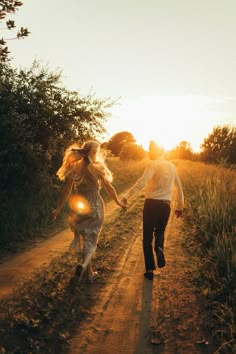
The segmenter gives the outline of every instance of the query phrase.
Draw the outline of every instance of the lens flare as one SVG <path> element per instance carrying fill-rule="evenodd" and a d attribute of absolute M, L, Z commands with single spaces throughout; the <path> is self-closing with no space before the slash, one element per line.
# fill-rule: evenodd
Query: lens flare
<path fill-rule="evenodd" d="M 70 196 L 68 203 L 71 210 L 73 210 L 76 214 L 80 215 L 84 215 L 89 214 L 89 213 L 91 210 L 90 205 L 87 199 L 80 195 L 74 195 Z"/>

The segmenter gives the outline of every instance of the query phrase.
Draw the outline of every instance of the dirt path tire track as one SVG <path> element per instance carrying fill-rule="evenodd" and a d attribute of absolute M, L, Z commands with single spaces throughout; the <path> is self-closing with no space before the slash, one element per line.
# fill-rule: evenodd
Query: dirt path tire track
<path fill-rule="evenodd" d="M 140 293 L 142 293 L 143 281 L 143 271 L 144 267 L 141 240 L 141 226 L 138 232 L 139 236 L 130 244 L 111 279 L 108 285 L 105 287 L 100 295 L 100 300 L 91 311 L 95 315 L 92 320 L 83 324 L 72 342 L 71 349 L 71 353 L 91 353 L 95 354 L 106 353 L 139 353 L 138 348 L 136 352 L 135 347 L 143 347 L 140 342 L 141 337 L 140 332 L 145 332 L 148 324 L 151 313 L 151 301 L 150 296 L 152 289 L 152 282 L 146 282 L 145 300 L 141 303 Z M 144 338 L 144 345 L 148 341 Z M 140 316 L 143 318 L 140 323 Z"/>
<path fill-rule="evenodd" d="M 148 354 L 152 353 L 177 354 L 196 354 L 205 353 L 212 354 L 216 352 L 213 342 L 208 333 L 203 329 L 203 318 L 200 307 L 191 284 L 191 278 L 188 267 L 188 257 L 182 248 L 181 221 L 171 215 L 166 232 L 166 250 L 167 266 L 160 272 L 156 272 L 153 282 L 143 278 L 144 265 L 142 247 L 142 234 L 141 225 L 136 239 L 131 241 L 129 246 L 118 266 L 114 274 L 101 293 L 98 301 L 91 311 L 92 315 L 89 320 L 84 321 L 71 341 L 70 354 Z"/>

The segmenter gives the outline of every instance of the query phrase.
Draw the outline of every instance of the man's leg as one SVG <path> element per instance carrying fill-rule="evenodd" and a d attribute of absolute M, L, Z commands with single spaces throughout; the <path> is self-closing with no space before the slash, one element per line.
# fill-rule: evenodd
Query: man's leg
<path fill-rule="evenodd" d="M 143 215 L 143 248 L 145 264 L 146 271 L 153 271 L 155 268 L 155 263 L 154 259 L 152 243 L 153 237 L 153 232 L 154 230 L 153 225 L 151 200 L 145 200 L 144 204 Z"/>
<path fill-rule="evenodd" d="M 155 223 L 155 250 L 157 257 L 158 266 L 160 267 L 164 267 L 165 265 L 165 259 L 163 251 L 164 249 L 164 235 L 167 224 L 169 219 L 170 211 L 170 206 L 169 204 L 164 202 L 160 202 L 158 206 L 157 204 Z"/>

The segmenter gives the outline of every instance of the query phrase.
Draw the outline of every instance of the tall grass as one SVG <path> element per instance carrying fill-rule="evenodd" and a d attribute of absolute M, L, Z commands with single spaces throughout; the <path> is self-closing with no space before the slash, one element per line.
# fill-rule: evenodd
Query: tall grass
<path fill-rule="evenodd" d="M 194 254 L 198 256 L 198 283 L 199 287 L 208 300 L 208 304 L 211 315 L 211 320 L 209 323 L 214 334 L 220 343 L 219 352 L 226 353 L 236 353 L 236 238 L 236 171 L 232 170 L 196 162 L 189 162 L 177 161 L 178 170 L 182 181 L 186 199 L 185 226 L 187 226 L 188 237 L 193 238 L 194 248 Z"/>

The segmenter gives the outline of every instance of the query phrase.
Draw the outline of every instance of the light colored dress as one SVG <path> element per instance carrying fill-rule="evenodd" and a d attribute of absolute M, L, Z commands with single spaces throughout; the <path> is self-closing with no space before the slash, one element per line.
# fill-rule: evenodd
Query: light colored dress
<path fill-rule="evenodd" d="M 74 180 L 73 189 L 71 196 L 71 203 L 69 200 L 70 211 L 69 222 L 71 230 L 74 232 L 74 239 L 69 248 L 78 252 L 80 248 L 80 236 L 82 236 L 83 242 L 83 254 L 85 255 L 95 251 L 104 219 L 105 205 L 100 193 L 101 184 L 99 180 L 88 171 L 87 171 L 85 177 L 77 176 L 74 174 L 69 176 Z"/>

